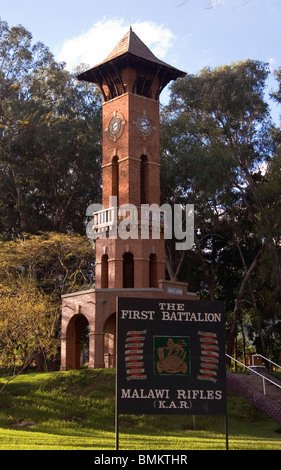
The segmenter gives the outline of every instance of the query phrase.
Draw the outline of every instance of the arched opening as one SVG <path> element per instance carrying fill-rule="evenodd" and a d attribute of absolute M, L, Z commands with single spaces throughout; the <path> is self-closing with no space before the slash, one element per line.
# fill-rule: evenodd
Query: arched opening
<path fill-rule="evenodd" d="M 81 365 L 88 362 L 89 352 L 89 324 L 87 318 L 81 314 L 77 314 L 72 317 L 68 325 L 67 329 L 66 358 L 66 369 L 80 369 Z"/>
<path fill-rule="evenodd" d="M 147 204 L 148 202 L 148 166 L 147 162 L 148 162 L 147 156 L 143 155 L 141 157 L 141 167 L 140 176 L 141 174 L 140 183 L 140 188 L 141 204 Z"/>
<path fill-rule="evenodd" d="M 117 205 L 119 205 L 119 171 L 118 156 L 114 156 L 112 160 L 112 196 L 116 196 L 117 198 Z"/>
<path fill-rule="evenodd" d="M 108 255 L 104 254 L 101 259 L 101 288 L 108 288 Z"/>
<path fill-rule="evenodd" d="M 80 366 L 86 366 L 89 362 L 89 336 L 90 328 L 88 322 L 86 326 L 84 329 L 81 334 L 80 339 Z"/>
<path fill-rule="evenodd" d="M 155 254 L 151 254 L 149 258 L 149 287 L 158 287 L 158 281 L 157 262 L 157 257 Z"/>
<path fill-rule="evenodd" d="M 116 344 L 115 340 L 116 326 L 116 313 L 114 313 L 107 319 L 104 325 L 104 334 L 105 332 L 104 341 L 104 357 L 105 367 L 109 368 L 111 367 L 115 367 L 116 363 Z"/>
<path fill-rule="evenodd" d="M 148 78 L 147 74 L 142 76 L 138 76 L 135 82 L 134 87 L 134 93 L 149 98 L 151 97 L 152 85 L 153 81 L 153 77 L 149 76 Z"/>
<path fill-rule="evenodd" d="M 132 253 L 128 252 L 123 255 L 123 287 L 126 288 L 134 288 L 134 257 Z"/>

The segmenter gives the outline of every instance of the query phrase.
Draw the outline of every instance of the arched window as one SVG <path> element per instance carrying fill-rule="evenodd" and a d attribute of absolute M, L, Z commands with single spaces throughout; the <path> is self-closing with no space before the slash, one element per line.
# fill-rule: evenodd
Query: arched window
<path fill-rule="evenodd" d="M 158 287 L 158 282 L 157 263 L 157 257 L 155 254 L 151 254 L 149 258 L 149 287 Z"/>
<path fill-rule="evenodd" d="M 147 156 L 143 155 L 141 157 L 141 169 L 140 173 L 141 175 L 140 182 L 140 186 L 141 204 L 146 204 L 148 203 L 148 199 L 147 195 L 148 191 L 148 171 Z"/>
<path fill-rule="evenodd" d="M 123 287 L 126 288 L 134 288 L 134 258 L 132 253 L 126 252 L 123 256 Z"/>
<path fill-rule="evenodd" d="M 117 205 L 119 205 L 119 174 L 118 157 L 116 156 L 114 156 L 112 160 L 112 196 L 116 196 L 117 198 Z"/>
<path fill-rule="evenodd" d="M 108 255 L 104 254 L 102 257 L 101 262 L 101 288 L 108 288 Z"/>

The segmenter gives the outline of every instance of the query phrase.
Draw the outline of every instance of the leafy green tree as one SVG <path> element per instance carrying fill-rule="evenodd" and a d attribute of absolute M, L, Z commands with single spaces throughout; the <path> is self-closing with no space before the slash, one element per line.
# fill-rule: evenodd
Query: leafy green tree
<path fill-rule="evenodd" d="M 24 371 L 34 360 L 38 360 L 38 355 L 46 361 L 55 357 L 59 346 L 58 336 L 60 328 L 61 294 L 93 287 L 94 279 L 94 250 L 87 237 L 73 234 L 49 233 L 45 232 L 38 235 L 28 235 L 8 241 L 0 241 L 0 368 L 4 370 L 14 368 L 14 376 Z"/>
<path fill-rule="evenodd" d="M 183 79 L 176 81 L 171 88 L 171 100 L 169 106 L 163 111 L 162 118 L 163 128 L 162 153 L 163 169 L 162 174 L 163 202 L 167 200 L 180 203 L 195 203 L 195 243 L 194 252 L 198 254 L 204 279 L 200 281 L 199 290 L 204 296 L 203 284 L 211 300 L 225 293 L 224 276 L 223 272 L 230 271 L 224 264 L 226 252 L 236 256 L 235 271 L 235 284 L 232 290 L 232 313 L 229 318 L 228 352 L 232 353 L 241 307 L 251 280 L 261 265 L 266 263 L 265 253 L 270 257 L 275 273 L 279 272 L 279 260 L 276 256 L 276 245 L 272 241 L 277 232 L 270 223 L 270 207 L 265 197 L 270 198 L 273 194 L 267 182 L 268 168 L 276 158 L 276 144 L 272 132 L 272 126 L 268 106 L 264 98 L 266 83 L 269 72 L 267 64 L 256 61 L 248 60 L 214 69 L 204 69 L 196 76 L 188 75 Z M 248 254 L 246 259 L 242 257 L 241 247 L 245 247 Z M 274 290 L 278 289 L 278 280 L 276 276 Z M 255 303 L 255 296 L 250 295 L 250 301 Z M 178 263 L 177 257 L 170 256 Z"/>
<path fill-rule="evenodd" d="M 86 236 L 83 237 L 77 234 L 62 234 L 54 232 L 50 233 L 45 232 L 38 235 L 29 235 L 9 241 L 0 241 L 0 288 L 7 289 L 10 284 L 21 282 L 34 282 L 35 286 L 39 288 L 55 302 L 60 306 L 60 298 L 61 294 L 92 287 L 94 283 L 94 265 L 95 253 L 94 248 Z"/>
<path fill-rule="evenodd" d="M 55 328 L 58 316 L 58 309 L 49 299 L 46 295 L 31 284 L 19 283 L 1 291 L 0 302 L 0 368 L 4 371 L 9 371 L 13 365 L 13 378 L 25 370 L 35 359 L 37 354 L 42 353 L 45 359 L 56 357 L 58 343 L 55 337 Z"/>
<path fill-rule="evenodd" d="M 95 252 L 85 234 L 86 210 L 89 204 L 99 202 L 101 193 L 101 95 L 89 85 L 78 81 L 64 69 L 64 64 L 56 62 L 48 49 L 40 42 L 33 44 L 31 34 L 21 25 L 10 28 L 6 22 L 0 20 L 0 229 L 2 233 L 0 244 L 0 306 L 1 310 L 0 327 L 0 367 L 5 368 L 13 364 L 16 372 L 21 372 L 33 361 L 36 354 L 41 353 L 47 358 L 57 351 L 61 294 L 92 287 L 94 282 L 94 264 Z"/>
<path fill-rule="evenodd" d="M 32 44 L 32 35 L 22 26 L 9 28 L 6 22 L 0 22 L 0 29 L 0 225 L 1 231 L 11 238 L 22 232 L 36 233 L 41 230 L 57 231 L 61 232 L 71 230 L 80 233 L 85 233 L 85 212 L 89 204 L 99 201 L 101 193 L 101 95 L 92 89 L 90 85 L 79 82 L 64 69 L 64 64 L 57 63 L 48 49 L 41 43 Z"/>

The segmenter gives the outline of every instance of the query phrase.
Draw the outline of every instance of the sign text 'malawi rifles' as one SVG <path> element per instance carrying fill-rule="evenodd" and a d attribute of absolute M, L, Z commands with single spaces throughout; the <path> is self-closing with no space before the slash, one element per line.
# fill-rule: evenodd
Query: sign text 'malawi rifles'
<path fill-rule="evenodd" d="M 145 399 L 170 399 L 170 389 L 150 389 L 146 390 L 142 388 L 140 389 L 131 389 L 129 388 L 125 389 L 121 389 L 122 394 L 121 398 L 138 399 L 140 398 Z M 222 390 L 182 390 L 177 390 L 176 398 L 178 399 L 189 400 L 198 398 L 201 399 L 211 399 L 220 400 L 222 396 Z"/>

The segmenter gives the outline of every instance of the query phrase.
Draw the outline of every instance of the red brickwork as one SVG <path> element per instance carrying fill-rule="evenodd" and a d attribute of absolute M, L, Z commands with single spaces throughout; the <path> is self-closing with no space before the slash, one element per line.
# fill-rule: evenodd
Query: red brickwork
<path fill-rule="evenodd" d="M 134 257 L 134 287 L 139 288 L 149 288 L 149 269 L 150 255 L 153 254 L 156 256 L 158 279 L 165 279 L 165 262 L 164 241 L 163 237 L 159 240 L 142 240 L 100 239 L 96 240 L 96 249 L 97 253 L 96 264 L 96 288 L 101 288 L 102 264 L 102 254 L 108 254 L 108 288 L 123 288 L 123 255 L 128 252 L 132 253 Z"/>
<path fill-rule="evenodd" d="M 112 206 L 111 196 L 118 196 L 118 207 L 129 203 L 140 209 L 141 203 L 160 205 L 160 145 L 159 96 L 160 88 L 182 73 L 155 58 L 134 33 L 130 30 L 110 56 L 110 62 L 106 61 L 90 71 L 83 74 L 77 78 L 96 83 L 103 93 L 103 157 L 102 166 L 103 188 L 102 203 L 105 210 Z M 94 290 L 65 295 L 62 300 L 61 361 L 61 370 L 80 368 L 80 337 L 82 331 L 88 323 L 90 329 L 89 342 L 89 367 L 102 367 L 115 365 L 115 346 L 114 342 L 115 328 L 116 300 L 118 296 L 153 298 L 176 298 L 196 300 L 195 294 L 189 293 L 187 284 L 165 282 L 165 242 L 163 232 L 158 239 L 153 239 L 151 230 L 148 239 L 140 239 L 140 224 L 137 228 L 137 238 L 124 240 L 123 236 L 112 239 L 108 226 L 104 230 L 105 237 L 96 240 L 96 285 Z M 139 51 L 141 60 L 132 59 Z M 127 49 L 130 54 L 124 59 Z"/>
<path fill-rule="evenodd" d="M 128 93 L 103 104 L 103 198 L 102 203 L 105 208 L 109 208 L 109 198 L 112 194 L 112 174 L 113 176 L 112 163 L 114 157 L 118 156 L 119 178 L 119 205 L 130 203 L 138 207 L 141 205 L 141 182 L 140 178 L 141 158 L 144 154 L 147 158 L 148 170 L 148 177 L 147 198 L 146 203 L 151 204 L 153 203 L 160 204 L 160 155 L 159 102 L 140 96 Z M 108 128 L 110 121 L 115 116 L 121 116 L 124 120 L 123 131 L 121 136 L 114 141 L 108 137 Z M 138 131 L 137 124 L 137 118 L 142 115 L 146 115 L 151 120 L 152 126 L 152 130 L 150 135 L 142 137 Z"/>

